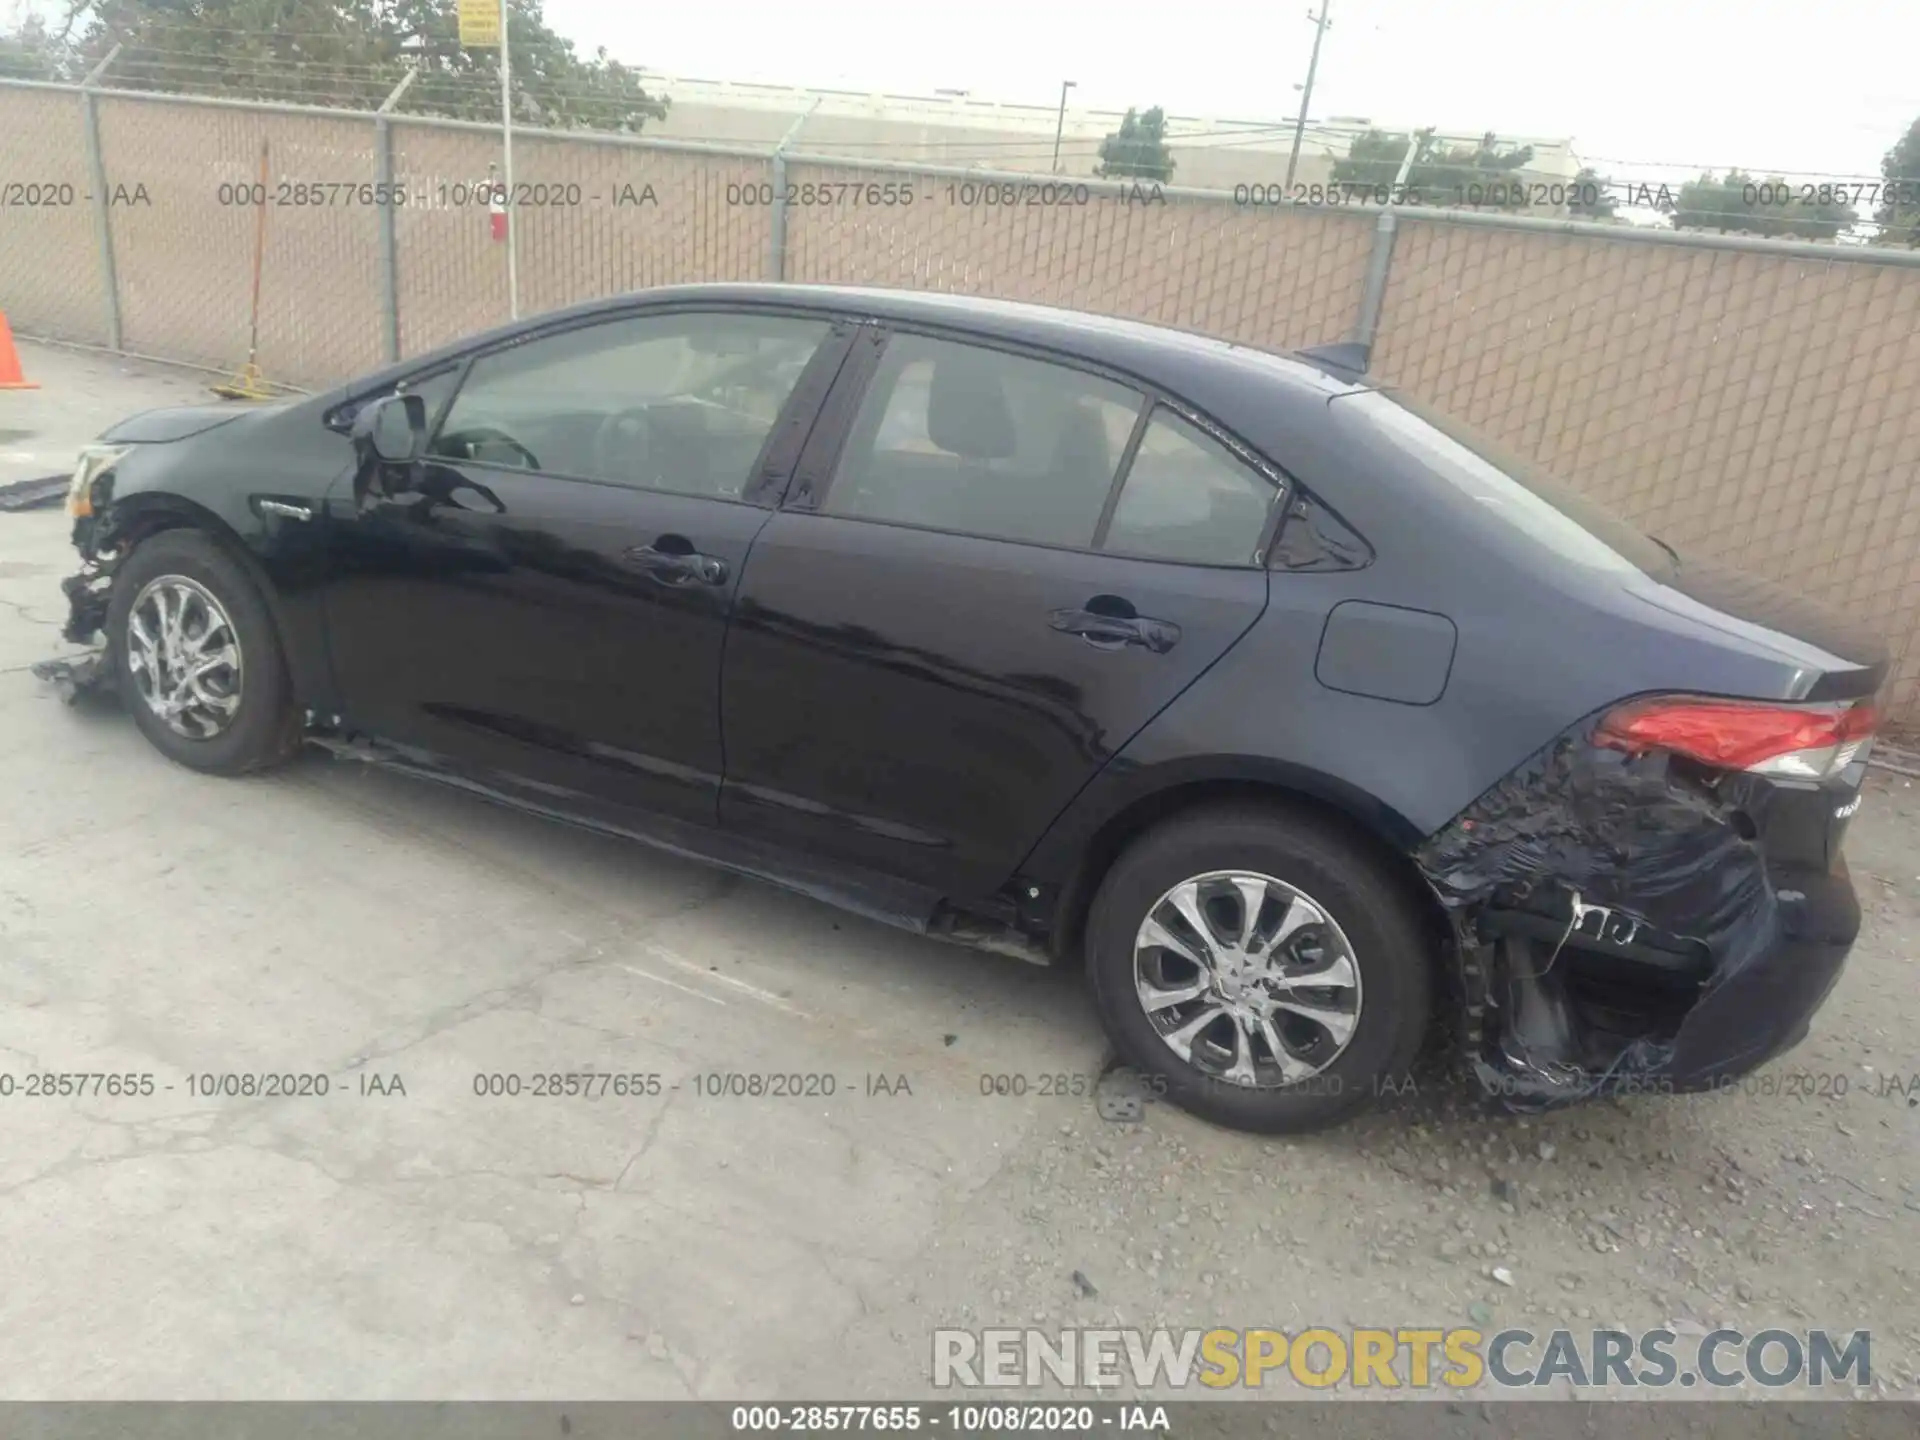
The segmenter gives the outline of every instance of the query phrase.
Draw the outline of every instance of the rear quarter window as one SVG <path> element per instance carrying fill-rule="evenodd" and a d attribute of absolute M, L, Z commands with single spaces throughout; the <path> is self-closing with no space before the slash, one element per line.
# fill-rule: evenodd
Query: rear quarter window
<path fill-rule="evenodd" d="M 1489 438 L 1397 391 L 1365 388 L 1338 395 L 1330 403 L 1358 410 L 1389 444 L 1500 521 L 1546 547 L 1562 560 L 1594 569 L 1617 571 L 1631 569 L 1662 577 L 1675 569 L 1673 552 Z"/>
<path fill-rule="evenodd" d="M 1126 476 L 1102 548 L 1131 556 L 1213 565 L 1245 565 L 1255 563 L 1277 487 L 1206 434 L 1163 406 L 1154 411 Z"/>

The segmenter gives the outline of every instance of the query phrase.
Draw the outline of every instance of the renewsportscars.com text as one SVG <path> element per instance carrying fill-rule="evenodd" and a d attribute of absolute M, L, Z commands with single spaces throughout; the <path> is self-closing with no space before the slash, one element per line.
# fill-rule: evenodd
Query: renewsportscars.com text
<path fill-rule="evenodd" d="M 1289 1332 L 1265 1329 L 1029 1329 L 935 1330 L 931 1381 L 936 1388 L 1132 1387 L 1215 1390 L 1287 1385 L 1379 1391 L 1470 1388 L 1485 1384 L 1527 1391 L 1557 1384 L 1618 1389 L 1865 1386 L 1871 1383 L 1871 1339 L 1869 1331 L 1718 1330 L 1684 1337 L 1672 1330 L 1504 1330 L 1490 1333 L 1468 1328 L 1312 1328 Z"/>

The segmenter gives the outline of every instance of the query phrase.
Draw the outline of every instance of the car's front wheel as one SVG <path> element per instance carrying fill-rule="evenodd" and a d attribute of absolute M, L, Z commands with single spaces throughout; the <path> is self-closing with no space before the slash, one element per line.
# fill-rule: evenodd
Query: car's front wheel
<path fill-rule="evenodd" d="M 1433 968 L 1429 942 L 1408 886 L 1361 840 L 1336 823 L 1278 808 L 1227 806 L 1188 812 L 1146 833 L 1113 864 L 1095 897 L 1087 931 L 1088 959 L 1098 1007 L 1122 1058 L 1151 1078 L 1164 1097 L 1215 1123 L 1269 1133 L 1309 1130 L 1341 1121 L 1399 1082 L 1415 1058 L 1430 1012 Z"/>
<path fill-rule="evenodd" d="M 210 536 L 192 529 L 165 530 L 138 545 L 121 563 L 114 576 L 106 629 L 119 696 L 146 737 L 170 758 L 197 770 L 232 776 L 279 762 L 298 748 L 298 729 L 279 641 L 267 605 L 241 564 Z"/>

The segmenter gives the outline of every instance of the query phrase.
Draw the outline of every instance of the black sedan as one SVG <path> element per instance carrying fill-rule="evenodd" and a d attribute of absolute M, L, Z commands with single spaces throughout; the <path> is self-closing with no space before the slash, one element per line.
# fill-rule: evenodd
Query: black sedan
<path fill-rule="evenodd" d="M 1276 1132 L 1333 1122 L 1401 1080 L 1431 1028 L 1452 1032 L 1484 1087 L 1514 1106 L 1723 1084 L 1797 1041 L 1837 976 L 1859 924 L 1840 841 L 1858 802 L 1886 651 L 1842 618 L 1642 536 L 1365 373 L 1359 346 L 1281 355 L 1145 325 L 1009 303 L 899 292 L 733 285 L 660 290 L 591 304 L 500 329 L 295 404 L 150 412 L 119 425 L 83 454 L 69 499 L 83 570 L 67 583 L 72 641 L 105 632 L 104 671 L 153 745 L 193 769 L 238 775 L 316 743 L 730 866 L 925 933 L 1084 966 L 1117 1052 L 1170 1099 L 1220 1123 Z"/>

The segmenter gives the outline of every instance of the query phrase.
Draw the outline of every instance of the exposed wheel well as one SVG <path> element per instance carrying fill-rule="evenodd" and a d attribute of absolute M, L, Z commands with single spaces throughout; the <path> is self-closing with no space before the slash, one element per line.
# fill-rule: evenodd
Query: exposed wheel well
<path fill-rule="evenodd" d="M 1371 828 L 1332 802 L 1278 785 L 1255 780 L 1226 779 L 1189 782 L 1147 796 L 1115 814 L 1094 834 L 1071 881 L 1063 889 L 1049 946 L 1056 959 L 1083 964 L 1082 947 L 1092 900 L 1109 868 L 1137 837 L 1174 815 L 1222 802 L 1256 803 L 1339 827 L 1382 860 L 1390 872 L 1401 879 L 1428 926 L 1436 949 L 1451 933 L 1446 913 L 1409 856 Z"/>
<path fill-rule="evenodd" d="M 297 706 L 311 705 L 331 694 L 323 661 L 303 660 L 303 651 L 310 656 L 321 654 L 310 643 L 304 647 L 297 643 L 302 633 L 257 554 L 223 516 L 183 496 L 148 494 L 129 497 L 113 504 L 110 527 L 95 537 L 95 543 L 107 546 L 115 555 L 112 568 L 116 569 L 135 548 L 161 534 L 184 529 L 203 534 L 239 566 L 262 599 L 281 651 Z M 100 616 L 104 624 L 104 599 Z"/>
<path fill-rule="evenodd" d="M 278 594 L 261 567 L 260 562 L 236 532 L 219 515 L 185 500 L 160 504 L 144 504 L 116 516 L 110 538 L 122 559 L 139 545 L 161 533 L 185 528 L 203 533 L 238 563 L 261 595 L 282 645 L 286 644 L 288 626 Z"/>
<path fill-rule="evenodd" d="M 146 505 L 131 509 L 121 518 L 117 514 L 112 534 L 113 542 L 124 552 L 164 531 L 184 528 L 201 530 L 226 548 L 236 551 L 243 564 L 247 558 L 244 548 L 226 525 L 210 512 L 180 508 L 169 505 Z"/>

